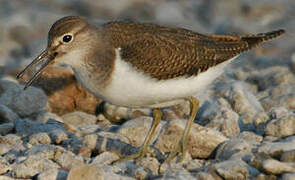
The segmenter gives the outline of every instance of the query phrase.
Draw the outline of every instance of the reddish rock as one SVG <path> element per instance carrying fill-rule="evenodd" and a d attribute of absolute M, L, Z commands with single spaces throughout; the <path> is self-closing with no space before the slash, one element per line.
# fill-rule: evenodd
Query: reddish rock
<path fill-rule="evenodd" d="M 34 86 L 42 88 L 45 92 L 49 98 L 50 108 L 51 106 L 51 111 L 59 115 L 62 115 L 69 112 L 76 111 L 83 111 L 88 113 L 95 114 L 96 108 L 102 101 L 91 94 L 79 84 L 77 82 L 74 75 L 71 71 L 64 68 L 58 67 L 48 67 L 43 73 L 41 77 L 34 83 Z"/>

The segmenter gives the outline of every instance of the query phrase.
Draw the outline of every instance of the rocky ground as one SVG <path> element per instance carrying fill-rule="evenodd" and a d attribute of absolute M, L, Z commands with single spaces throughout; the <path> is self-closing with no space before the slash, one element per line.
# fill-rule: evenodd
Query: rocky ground
<path fill-rule="evenodd" d="M 295 11 L 295 3 L 291 0 L 247 0 L 237 1 L 233 0 L 173 1 L 164 0 L 154 1 L 128 0 L 90 1 L 49 1 L 34 1 L 0 0 L 0 153 L 0 180 L 19 179 L 100 179 L 159 179 L 281 179 L 288 180 L 295 179 Z M 183 163 L 162 164 L 164 160 L 172 149 L 183 131 L 189 111 L 188 103 L 162 109 L 163 117 L 151 147 L 155 152 L 140 160 L 114 163 L 119 158 L 116 151 L 126 155 L 135 153 L 143 141 L 152 122 L 150 109 L 129 109 L 108 104 L 90 94 L 77 83 L 71 71 L 63 68 L 50 67 L 33 87 L 23 90 L 23 80 L 17 81 L 14 75 L 32 60 L 46 45 L 46 34 L 51 24 L 60 17 L 73 14 L 85 16 L 97 24 L 108 20 L 119 19 L 131 19 L 185 27 L 204 33 L 219 33 L 236 34 L 264 32 L 284 27 L 288 31 L 284 36 L 241 56 L 238 60 L 231 65 L 223 76 L 216 80 L 206 92 L 197 96 L 202 103 L 189 137 L 188 153 Z M 24 79 L 31 77 L 29 72 Z"/>

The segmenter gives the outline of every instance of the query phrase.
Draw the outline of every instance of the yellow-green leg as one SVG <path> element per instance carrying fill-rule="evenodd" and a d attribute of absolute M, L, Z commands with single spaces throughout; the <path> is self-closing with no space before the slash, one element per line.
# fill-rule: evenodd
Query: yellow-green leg
<path fill-rule="evenodd" d="M 143 144 L 140 148 L 138 152 L 136 154 L 125 157 L 119 160 L 122 161 L 126 161 L 135 159 L 139 159 L 143 157 L 144 155 L 148 153 L 148 147 L 150 144 L 151 139 L 153 138 L 153 134 L 154 134 L 157 127 L 161 120 L 162 113 L 161 112 L 159 108 L 155 108 L 154 110 L 153 108 L 153 121 L 152 126 L 149 131 L 145 139 Z"/>
<path fill-rule="evenodd" d="M 187 146 L 187 142 L 188 138 L 191 128 L 199 107 L 199 103 L 197 99 L 193 97 L 189 97 L 188 100 L 190 102 L 190 106 L 191 110 L 190 117 L 187 123 L 182 136 L 179 142 L 178 143 L 170 153 L 168 157 L 165 161 L 167 163 L 169 163 L 178 153 L 182 153 L 181 159 L 178 161 L 180 162 L 184 160 L 186 154 Z"/>

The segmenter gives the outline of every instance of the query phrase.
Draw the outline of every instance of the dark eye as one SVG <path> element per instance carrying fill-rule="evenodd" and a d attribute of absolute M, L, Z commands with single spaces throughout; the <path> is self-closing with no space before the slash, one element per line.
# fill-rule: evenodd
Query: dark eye
<path fill-rule="evenodd" d="M 72 40 L 72 36 L 70 35 L 67 35 L 63 36 L 63 42 L 67 43 L 71 41 Z"/>

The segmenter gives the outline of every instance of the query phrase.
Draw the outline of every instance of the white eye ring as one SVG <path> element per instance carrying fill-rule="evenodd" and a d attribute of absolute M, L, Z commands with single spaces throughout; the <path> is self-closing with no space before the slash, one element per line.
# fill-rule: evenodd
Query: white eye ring
<path fill-rule="evenodd" d="M 73 36 L 70 34 L 65 34 L 64 36 L 63 34 L 62 41 L 64 43 L 69 43 L 73 40 Z"/>

